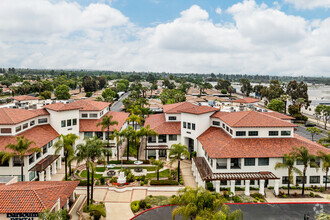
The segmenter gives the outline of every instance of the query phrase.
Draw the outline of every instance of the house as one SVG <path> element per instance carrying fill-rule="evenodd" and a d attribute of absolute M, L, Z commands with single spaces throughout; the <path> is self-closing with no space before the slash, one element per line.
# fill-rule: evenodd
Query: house
<path fill-rule="evenodd" d="M 320 150 L 330 154 L 330 150 L 317 143 L 311 141 L 294 133 L 296 125 L 290 122 L 291 118 L 279 113 L 270 113 L 251 111 L 223 112 L 218 109 L 206 106 L 197 106 L 187 102 L 163 105 L 164 114 L 150 115 L 146 120 L 146 124 L 159 133 L 159 137 L 148 137 L 146 153 L 148 157 L 154 156 L 158 158 L 166 155 L 168 160 L 168 150 L 172 144 L 181 143 L 187 145 L 190 153 L 195 152 L 197 156 L 193 158 L 192 167 L 193 173 L 199 186 L 205 186 L 205 182 L 212 182 L 218 193 L 221 187 L 231 187 L 231 192 L 235 193 L 235 186 L 246 187 L 245 195 L 249 195 L 249 186 L 259 187 L 263 195 L 265 186 L 273 186 L 277 195 L 279 186 L 287 184 L 288 178 L 286 169 L 274 170 L 275 164 L 283 161 L 283 155 L 291 152 L 293 147 L 306 147 L 310 153 L 315 154 Z M 309 168 L 307 173 L 306 185 L 322 185 L 325 181 L 325 174 L 321 169 Z M 299 176 L 294 176 L 294 184 L 301 184 L 303 179 Z M 299 160 L 296 165 L 300 169 L 304 169 Z M 318 160 L 315 162 L 322 166 L 322 162 Z"/>
<path fill-rule="evenodd" d="M 5 148 L 8 143 L 16 143 L 16 137 L 23 136 L 34 143 L 30 146 L 40 148 L 42 152 L 26 154 L 24 158 L 23 177 L 25 181 L 42 180 L 51 180 L 51 175 L 56 173 L 58 169 L 61 169 L 61 156 L 63 156 L 63 152 L 56 156 L 53 145 L 61 134 L 66 135 L 70 133 L 76 134 L 79 138 L 75 144 L 83 143 L 85 137 L 91 137 L 95 135 L 105 141 L 107 137 L 106 128 L 103 132 L 101 126 L 96 126 L 106 114 L 108 116 L 112 115 L 114 120 L 118 121 L 118 125 L 111 126 L 110 132 L 123 129 L 127 126 L 126 120 L 129 114 L 124 112 L 110 112 L 109 103 L 84 100 L 80 100 L 69 103 L 56 103 L 43 106 L 43 109 L 33 109 L 33 110 L 9 108 L 0 108 L 0 151 L 9 151 Z M 17 176 L 20 181 L 20 170 L 21 164 L 18 157 L 13 157 L 8 161 L 0 165 L 0 175 L 8 176 Z M 111 140 L 112 152 L 113 158 L 117 154 L 116 147 L 116 140 Z"/>

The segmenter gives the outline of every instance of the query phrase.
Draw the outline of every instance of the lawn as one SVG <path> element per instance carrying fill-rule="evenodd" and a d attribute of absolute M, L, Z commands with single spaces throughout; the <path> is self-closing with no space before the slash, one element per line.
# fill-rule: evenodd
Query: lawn
<path fill-rule="evenodd" d="M 160 172 L 159 171 L 159 175 L 160 179 L 162 177 L 168 177 L 169 175 L 169 169 L 165 169 L 167 170 L 164 170 Z M 156 172 L 154 173 L 148 173 L 146 176 L 146 178 L 155 178 L 157 177 L 157 173 Z"/>
<path fill-rule="evenodd" d="M 153 166 L 141 166 L 142 169 L 147 169 L 147 171 L 154 171 L 157 169 Z M 136 167 L 122 167 L 125 168 L 129 169 L 133 169 Z M 110 168 L 113 169 L 121 169 L 121 167 L 117 166 L 119 167 Z"/>
<path fill-rule="evenodd" d="M 82 178 L 87 178 L 87 171 L 85 170 L 83 170 L 80 175 Z M 102 176 L 102 174 L 94 174 L 94 178 L 97 179 L 101 178 Z M 91 179 L 91 174 L 90 177 Z"/>
<path fill-rule="evenodd" d="M 151 204 L 152 205 L 158 206 L 167 205 L 170 203 L 170 197 L 162 196 L 147 196 L 145 199 L 146 202 Z"/>
<path fill-rule="evenodd" d="M 104 167 L 96 167 L 96 172 L 104 172 L 106 168 Z"/>

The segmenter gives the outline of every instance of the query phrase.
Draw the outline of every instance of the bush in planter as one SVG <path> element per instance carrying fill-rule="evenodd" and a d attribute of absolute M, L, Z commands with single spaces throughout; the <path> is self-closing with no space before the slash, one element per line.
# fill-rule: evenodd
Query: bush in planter
<path fill-rule="evenodd" d="M 111 183 L 115 182 L 113 183 L 117 183 L 117 181 L 118 177 L 113 177 L 111 178 L 110 178 L 109 182 Z"/>
<path fill-rule="evenodd" d="M 90 97 L 94 94 L 91 92 L 87 92 L 85 96 L 88 97 Z"/>
<path fill-rule="evenodd" d="M 140 208 L 144 209 L 144 207 L 145 209 L 147 204 L 146 201 L 143 199 L 139 201 L 139 204 Z"/>
<path fill-rule="evenodd" d="M 208 182 L 206 183 L 207 189 L 207 190 L 212 191 L 214 191 L 213 183 L 212 182 Z"/>
<path fill-rule="evenodd" d="M 129 182 L 129 183 L 134 181 L 135 180 L 135 176 L 131 173 L 129 173 L 126 177 L 126 181 Z"/>
<path fill-rule="evenodd" d="M 99 180 L 101 185 L 104 185 L 105 183 L 105 179 L 102 175 L 102 178 L 101 176 Z"/>
<path fill-rule="evenodd" d="M 80 180 L 79 184 L 77 185 L 80 186 L 87 186 L 87 180 Z M 92 182 L 91 181 L 90 179 L 90 186 Z"/>
<path fill-rule="evenodd" d="M 260 199 L 260 202 L 264 202 L 264 199 Z"/>
<path fill-rule="evenodd" d="M 256 199 L 254 199 L 254 203 L 258 203 L 258 200 Z"/>
<path fill-rule="evenodd" d="M 251 197 L 255 198 L 259 198 L 264 199 L 264 196 L 262 194 L 258 193 L 254 193 L 250 195 L 252 196 Z"/>
<path fill-rule="evenodd" d="M 238 196 L 236 195 L 232 197 L 232 200 L 236 203 L 241 203 L 244 201 Z"/>
<path fill-rule="evenodd" d="M 309 196 L 311 197 L 315 197 L 315 194 L 312 192 L 310 192 Z"/>
<path fill-rule="evenodd" d="M 191 158 L 192 158 L 196 157 L 197 153 L 196 151 L 192 151 L 191 154 Z"/>
<path fill-rule="evenodd" d="M 160 181 L 156 180 L 151 180 L 150 183 L 150 185 L 178 185 L 180 184 L 176 181 L 174 181 L 172 180 L 173 181 L 167 180 L 158 180 Z"/>
<path fill-rule="evenodd" d="M 146 209 L 150 209 L 151 208 L 151 204 L 149 203 L 146 204 Z"/>
<path fill-rule="evenodd" d="M 137 201 L 133 201 L 130 205 L 131 209 L 133 213 L 138 212 L 140 209 L 139 202 L 141 201 L 135 200 Z"/>

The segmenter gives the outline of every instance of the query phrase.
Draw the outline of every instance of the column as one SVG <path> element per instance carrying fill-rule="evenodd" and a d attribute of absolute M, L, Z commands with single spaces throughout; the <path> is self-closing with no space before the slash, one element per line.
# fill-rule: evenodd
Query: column
<path fill-rule="evenodd" d="M 231 159 L 229 158 L 227 158 L 227 169 L 230 169 L 231 167 Z"/>
<path fill-rule="evenodd" d="M 61 155 L 57 160 L 57 168 L 60 169 L 61 169 Z"/>
<path fill-rule="evenodd" d="M 49 165 L 46 169 L 46 181 L 50 181 L 51 180 L 51 176 L 50 167 Z"/>
<path fill-rule="evenodd" d="M 112 160 L 113 158 L 114 160 L 115 156 L 116 147 L 113 147 L 112 150 Z"/>
<path fill-rule="evenodd" d="M 279 181 L 281 180 L 277 179 L 275 181 L 274 188 L 274 192 L 277 197 L 279 194 Z"/>
<path fill-rule="evenodd" d="M 220 193 L 220 181 L 214 181 L 215 183 L 215 191 L 218 193 Z"/>
<path fill-rule="evenodd" d="M 230 189 L 234 196 L 235 194 L 235 180 L 231 180 L 230 183 Z"/>
<path fill-rule="evenodd" d="M 56 171 L 56 162 L 55 160 L 52 164 L 52 173 L 54 176 L 57 172 Z"/>
<path fill-rule="evenodd" d="M 250 196 L 250 180 L 245 180 L 245 194 L 246 196 Z"/>
<path fill-rule="evenodd" d="M 263 195 L 264 195 L 264 190 L 265 180 L 260 180 L 259 193 Z"/>
<path fill-rule="evenodd" d="M 156 160 L 159 160 L 159 150 L 156 150 Z"/>
<path fill-rule="evenodd" d="M 169 161 L 169 155 L 170 151 L 168 150 L 166 150 L 166 155 L 167 153 L 166 160 L 167 161 Z"/>
<path fill-rule="evenodd" d="M 40 172 L 39 173 L 39 181 L 44 181 L 44 171 Z"/>

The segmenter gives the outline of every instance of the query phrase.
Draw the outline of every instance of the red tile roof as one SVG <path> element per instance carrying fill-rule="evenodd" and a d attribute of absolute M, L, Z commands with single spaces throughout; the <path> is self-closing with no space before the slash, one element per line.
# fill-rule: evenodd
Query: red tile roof
<path fill-rule="evenodd" d="M 41 148 L 52 140 L 53 140 L 60 135 L 48 124 L 46 125 L 40 125 L 32 128 L 19 134 L 18 136 L 23 136 L 31 141 L 32 141 L 36 142 L 30 146 L 32 147 L 36 147 Z M 0 136 L 0 151 L 8 151 L 8 149 L 5 149 L 5 146 L 10 143 L 16 144 L 16 140 L 15 136 Z"/>
<path fill-rule="evenodd" d="M 268 115 L 284 120 L 291 120 L 296 119 L 292 117 L 278 112 L 262 112 L 262 114 Z"/>
<path fill-rule="evenodd" d="M 36 100 L 40 100 L 40 98 L 26 95 L 19 95 L 21 96 L 16 96 L 12 98 L 17 101 L 21 101 Z"/>
<path fill-rule="evenodd" d="M 183 109 L 191 108 L 197 106 L 189 102 L 180 102 L 182 103 L 178 103 L 163 105 L 163 112 L 166 113 L 181 113 Z"/>
<path fill-rule="evenodd" d="M 32 111 L 38 115 L 39 116 L 50 115 L 50 114 L 47 110 L 43 109 L 34 109 L 29 111 Z"/>
<path fill-rule="evenodd" d="M 321 145 L 295 134 L 293 138 L 230 138 L 232 137 L 221 129 L 221 128 L 211 127 L 197 138 L 201 143 L 203 147 L 211 158 L 249 158 L 272 157 L 283 157 L 283 155 L 291 152 L 293 147 L 299 147 L 303 146 L 307 148 L 311 154 L 316 154 L 320 150 L 330 154 L 330 149 L 325 148 Z"/>
<path fill-rule="evenodd" d="M 93 132 L 102 131 L 102 126 L 97 126 L 98 123 L 102 122 L 102 119 L 104 116 L 102 118 L 98 119 L 80 119 L 79 122 L 79 128 L 80 132 Z M 114 131 L 115 129 L 119 131 L 122 127 L 129 115 L 129 113 L 123 112 L 117 112 L 111 111 L 105 114 L 108 116 L 112 115 L 114 120 L 118 122 L 118 125 L 114 125 L 110 126 L 110 131 Z"/>
<path fill-rule="evenodd" d="M 63 207 L 77 186 L 80 181 L 66 181 L 68 182 L 60 181 L 38 181 L 34 182 L 20 182 L 4 186 L 5 185 L 0 185 L 0 198 L 1 204 L 0 209 L 0 213 L 39 213 L 47 209 L 51 209 L 56 203 L 60 198 L 60 204 L 61 208 Z"/>
<path fill-rule="evenodd" d="M 212 112 L 219 111 L 219 109 L 213 107 L 207 106 L 195 106 L 187 108 L 181 110 L 181 112 L 185 113 L 196 114 L 202 114 Z"/>
<path fill-rule="evenodd" d="M 211 117 L 215 117 L 220 119 L 227 124 L 232 127 L 295 127 L 297 126 L 291 123 L 269 115 L 254 111 L 241 111 L 239 112 L 232 112 L 228 114 L 217 115 L 216 113 L 211 116 Z"/>
<path fill-rule="evenodd" d="M 66 111 L 71 110 L 78 109 L 81 111 L 100 111 L 104 109 L 110 105 L 110 103 L 106 102 L 95 101 L 87 100 L 78 100 L 67 104 L 59 103 L 52 104 L 44 106 L 44 108 L 49 109 L 55 111 Z"/>
<path fill-rule="evenodd" d="M 218 118 L 221 119 L 219 118 L 226 115 L 231 113 L 230 112 L 226 112 L 218 111 L 216 112 L 209 117 L 214 118 Z"/>
<path fill-rule="evenodd" d="M 151 128 L 155 130 L 158 134 L 181 134 L 181 122 L 166 122 L 165 118 L 165 114 L 164 113 L 162 114 L 158 114 L 150 115 L 150 116 L 146 118 L 145 125 L 147 125 L 149 124 Z"/>
<path fill-rule="evenodd" d="M 231 101 L 237 103 L 241 103 L 245 104 L 258 102 L 261 100 L 257 99 L 248 97 L 246 97 L 242 99 L 238 99 Z"/>
<path fill-rule="evenodd" d="M 0 124 L 5 125 L 16 124 L 30 119 L 41 115 L 45 115 L 46 114 L 44 111 L 36 110 L 17 109 L 11 108 L 0 108 Z"/>

